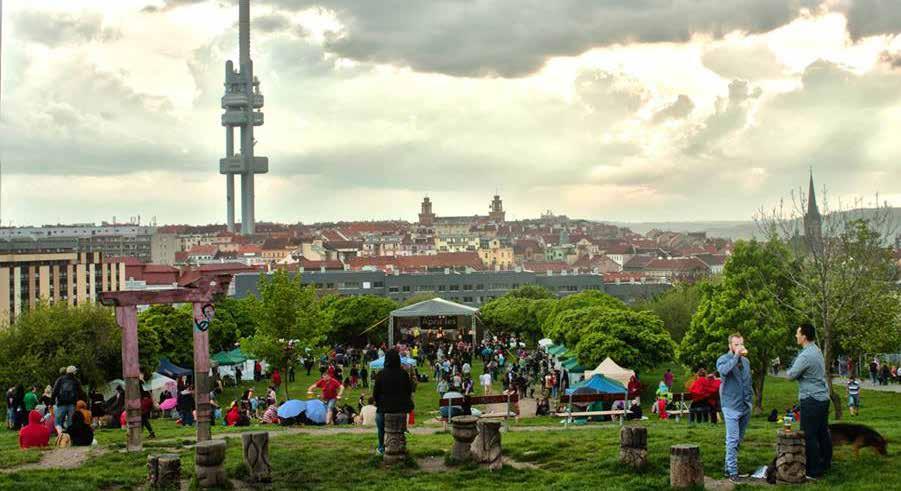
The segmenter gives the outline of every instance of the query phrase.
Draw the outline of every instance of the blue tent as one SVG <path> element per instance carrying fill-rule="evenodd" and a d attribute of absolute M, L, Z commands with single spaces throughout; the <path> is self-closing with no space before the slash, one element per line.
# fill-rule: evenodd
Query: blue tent
<path fill-rule="evenodd" d="M 167 358 L 164 357 L 160 359 L 156 372 L 167 377 L 174 379 L 184 376 L 192 376 L 193 372 L 192 370 L 179 367 L 173 363 Z"/>
<path fill-rule="evenodd" d="M 596 374 L 589 378 L 574 385 L 566 390 L 566 395 L 570 395 L 578 389 L 583 388 L 593 390 L 598 393 L 618 394 L 627 392 L 627 389 L 619 383 L 600 374 Z"/>
<path fill-rule="evenodd" d="M 380 370 L 384 368 L 385 359 L 382 357 L 376 360 L 372 361 L 369 365 L 371 369 Z M 401 357 L 401 361 L 402 365 L 411 366 L 416 366 L 417 364 L 416 360 L 408 357 Z"/>

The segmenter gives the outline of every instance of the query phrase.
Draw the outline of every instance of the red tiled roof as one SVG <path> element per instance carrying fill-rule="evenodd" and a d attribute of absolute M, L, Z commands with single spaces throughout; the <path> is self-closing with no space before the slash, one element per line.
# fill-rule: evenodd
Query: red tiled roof
<path fill-rule="evenodd" d="M 187 261 L 188 257 L 188 253 L 185 251 L 179 251 L 174 254 L 175 258 L 175 262 L 179 263 L 183 263 Z"/>
<path fill-rule="evenodd" d="M 728 257 L 729 256 L 724 255 L 714 254 L 699 254 L 694 256 L 709 266 L 720 266 L 724 265 Z"/>
<path fill-rule="evenodd" d="M 240 255 L 258 255 L 262 254 L 264 248 L 257 245 L 241 245 L 237 252 Z"/>
<path fill-rule="evenodd" d="M 602 248 L 607 255 L 613 254 L 618 255 L 633 254 L 634 250 L 631 245 L 621 244 L 617 244 L 613 245 L 610 245 Z"/>
<path fill-rule="evenodd" d="M 431 269 L 450 268 L 463 268 L 468 267 L 475 270 L 483 269 L 483 263 L 476 252 L 456 252 L 452 253 L 441 253 L 433 255 L 394 256 L 355 257 L 347 260 L 351 269 L 358 270 L 366 266 L 373 266 L 380 269 L 397 269 L 401 271 L 419 271 Z"/>
<path fill-rule="evenodd" d="M 211 256 L 215 255 L 218 251 L 218 247 L 214 245 L 196 245 L 187 251 L 189 256 Z"/>
<path fill-rule="evenodd" d="M 321 232 L 320 233 L 321 236 L 328 241 L 342 241 L 347 240 L 347 237 L 343 236 L 338 230 L 332 229 L 328 229 Z"/>
<path fill-rule="evenodd" d="M 166 265 L 150 264 L 146 264 L 143 269 L 144 269 L 144 273 L 175 273 L 179 272 L 178 268 L 171 266 Z"/>

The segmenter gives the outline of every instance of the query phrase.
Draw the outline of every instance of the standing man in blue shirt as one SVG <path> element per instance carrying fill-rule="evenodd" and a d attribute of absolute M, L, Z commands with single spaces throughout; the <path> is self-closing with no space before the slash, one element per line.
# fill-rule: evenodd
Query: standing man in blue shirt
<path fill-rule="evenodd" d="M 753 392 L 751 378 L 750 362 L 747 357 L 748 353 L 741 334 L 736 333 L 729 336 L 729 352 L 719 357 L 716 366 L 722 380 L 720 387 L 720 397 L 726 429 L 725 446 L 725 475 L 734 482 L 739 480 L 738 465 L 738 449 L 744 437 L 751 413 Z"/>
<path fill-rule="evenodd" d="M 824 356 L 816 344 L 816 331 L 812 324 L 804 323 L 796 330 L 796 341 L 802 348 L 786 375 L 791 380 L 797 380 L 799 385 L 799 397 L 801 413 L 801 430 L 805 432 L 806 448 L 806 465 L 807 475 L 812 478 L 820 478 L 831 467 L 832 453 L 832 444 L 828 426 L 830 398 L 827 386 Z"/>

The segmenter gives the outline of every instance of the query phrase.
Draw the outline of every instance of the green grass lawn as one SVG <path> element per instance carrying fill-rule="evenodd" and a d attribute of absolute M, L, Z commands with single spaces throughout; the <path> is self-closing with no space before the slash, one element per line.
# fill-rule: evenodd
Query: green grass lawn
<path fill-rule="evenodd" d="M 508 466 L 496 474 L 470 465 L 447 472 L 428 472 L 424 465 L 427 458 L 442 463 L 453 442 L 447 433 L 408 436 L 408 448 L 414 462 L 401 469 L 383 470 L 373 452 L 376 434 L 356 434 L 289 434 L 272 438 L 270 452 L 275 481 L 272 489 L 406 489 L 427 490 L 500 488 L 505 489 L 662 489 L 668 486 L 669 446 L 678 443 L 700 443 L 706 474 L 718 478 L 722 477 L 724 426 L 689 425 L 684 421 L 659 421 L 654 417 L 641 423 L 649 428 L 650 466 L 642 473 L 632 473 L 618 466 L 618 425 L 592 423 L 589 428 L 563 430 L 556 417 L 522 422 L 503 435 L 504 455 L 528 467 L 518 469 Z M 181 452 L 184 476 L 193 474 L 192 451 L 182 447 L 193 440 L 193 430 L 158 420 L 154 422 L 159 438 L 139 454 L 122 453 L 125 431 L 103 430 L 96 435 L 101 444 L 112 450 L 77 469 L 28 471 L 0 474 L 0 489 L 104 489 L 137 487 L 145 480 L 146 455 L 163 447 Z M 824 480 L 804 488 L 863 490 L 884 490 L 901 488 L 901 472 L 895 470 L 894 460 L 901 454 L 891 442 L 888 457 L 878 457 L 866 448 L 855 458 L 848 447 L 837 447 L 833 469 Z M 901 441 L 901 419 L 897 415 L 901 394 L 863 391 L 861 416 L 849 420 L 868 424 L 882 433 L 890 442 Z M 741 472 L 749 472 L 769 462 L 774 456 L 775 434 L 780 428 L 762 415 L 753 417 L 740 454 Z M 39 459 L 42 452 L 17 450 L 15 434 L 3 431 L 0 435 L 0 466 L 8 468 Z M 781 409 L 795 401 L 796 384 L 772 377 L 767 380 L 764 407 Z M 416 394 L 418 425 L 438 405 L 433 383 L 421 384 Z M 229 476 L 239 479 L 244 475 L 239 441 L 230 439 L 227 461 Z M 291 392 L 303 396 L 310 379 L 299 377 Z M 656 380 L 666 367 L 643 376 L 648 385 L 656 385 Z M 525 427 L 543 423 L 554 430 L 525 431 Z M 235 429 L 218 426 L 213 431 L 218 434 Z M 676 384 L 684 383 L 684 373 L 676 373 Z M 349 391 L 348 398 L 355 403 L 357 391 Z"/>

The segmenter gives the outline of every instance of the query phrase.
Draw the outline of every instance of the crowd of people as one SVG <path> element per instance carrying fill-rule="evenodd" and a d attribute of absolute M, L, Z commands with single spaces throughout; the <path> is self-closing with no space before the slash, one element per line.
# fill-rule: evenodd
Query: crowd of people
<path fill-rule="evenodd" d="M 21 384 L 7 390 L 7 425 L 9 429 L 19 432 L 19 444 L 21 448 L 46 447 L 55 435 L 57 446 L 87 446 L 95 444 L 93 425 L 106 414 L 106 403 L 96 405 L 95 401 L 104 401 L 93 389 L 86 394 L 76 376 L 77 368 L 73 366 L 60 368 L 60 375 L 52 386 L 48 385 L 43 390 L 38 386 L 31 387 L 27 392 Z"/>

